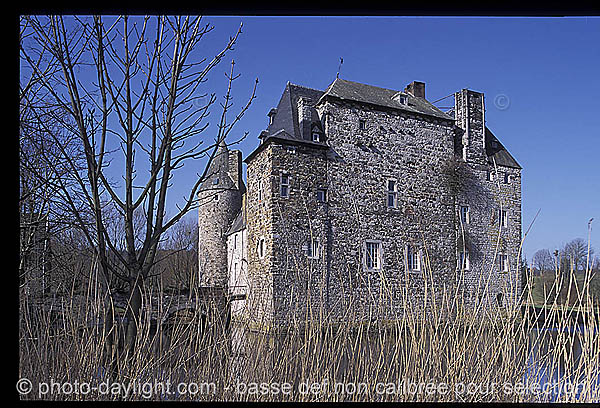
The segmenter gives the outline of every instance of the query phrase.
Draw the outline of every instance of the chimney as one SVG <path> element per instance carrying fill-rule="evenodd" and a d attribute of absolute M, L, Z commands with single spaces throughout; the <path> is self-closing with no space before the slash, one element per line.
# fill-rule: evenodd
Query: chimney
<path fill-rule="evenodd" d="M 414 81 L 407 85 L 404 91 L 415 97 L 425 98 L 425 83 L 417 81 Z"/>
<path fill-rule="evenodd" d="M 228 172 L 231 178 L 235 183 L 237 188 L 240 189 L 243 183 L 242 178 L 242 168 L 241 151 L 237 150 L 229 151 L 228 164 Z"/>
<path fill-rule="evenodd" d="M 298 100 L 298 122 L 301 135 L 302 139 L 306 140 L 310 139 L 310 128 L 312 120 L 311 103 L 312 103 L 311 99 L 304 97 L 300 97 Z"/>
<path fill-rule="evenodd" d="M 463 156 L 463 160 L 478 162 L 485 164 L 487 156 L 485 152 L 485 111 L 484 94 L 466 89 L 455 93 L 455 125 L 463 130 L 462 138 Z"/>

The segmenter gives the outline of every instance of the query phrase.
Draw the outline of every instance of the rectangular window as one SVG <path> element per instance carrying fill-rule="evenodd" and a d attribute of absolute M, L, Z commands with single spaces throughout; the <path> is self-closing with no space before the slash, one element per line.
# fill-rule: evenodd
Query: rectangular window
<path fill-rule="evenodd" d="M 320 243 L 318 239 L 313 239 L 308 242 L 307 249 L 307 257 L 309 258 L 318 259 L 320 256 Z"/>
<path fill-rule="evenodd" d="M 494 173 L 491 171 L 487 171 L 487 181 L 494 181 Z"/>
<path fill-rule="evenodd" d="M 377 269 L 381 268 L 381 243 L 374 241 L 367 241 L 365 247 L 365 261 L 367 269 Z"/>
<path fill-rule="evenodd" d="M 281 174 L 280 179 L 280 196 L 285 198 L 289 197 L 289 187 L 290 183 L 289 176 L 288 174 Z"/>
<path fill-rule="evenodd" d="M 460 207 L 460 220 L 462 224 L 468 224 L 470 221 L 469 206 L 463 205 L 461 206 Z"/>
<path fill-rule="evenodd" d="M 263 181 L 261 180 L 259 180 L 258 185 L 258 201 L 261 202 L 263 198 Z"/>
<path fill-rule="evenodd" d="M 510 175 L 507 173 L 505 173 L 504 176 L 504 184 L 510 184 Z"/>
<path fill-rule="evenodd" d="M 505 254 L 500 253 L 499 256 L 499 268 L 501 272 L 508 272 L 508 256 Z"/>
<path fill-rule="evenodd" d="M 460 251 L 458 260 L 459 264 L 459 269 L 464 270 L 469 270 L 470 268 L 470 262 L 469 253 L 467 252 L 461 252 Z"/>
<path fill-rule="evenodd" d="M 315 142 L 319 142 L 320 140 L 320 134 L 315 132 L 313 133 L 312 134 L 312 141 Z"/>
<path fill-rule="evenodd" d="M 392 179 L 388 179 L 387 184 L 387 207 L 390 208 L 397 208 L 397 201 L 398 197 L 397 186 L 397 181 Z"/>
<path fill-rule="evenodd" d="M 505 210 L 499 210 L 498 213 L 498 217 L 499 225 L 503 227 L 507 227 L 508 226 L 508 222 L 507 211 Z"/>
<path fill-rule="evenodd" d="M 407 253 L 408 269 L 412 271 L 419 271 L 420 269 L 420 254 L 418 249 L 414 248 L 411 246 L 407 246 Z"/>
<path fill-rule="evenodd" d="M 316 197 L 317 201 L 322 203 L 326 202 L 326 189 L 317 189 L 316 193 Z"/>
<path fill-rule="evenodd" d="M 366 128 L 366 121 L 362 119 L 360 119 L 359 122 L 359 129 L 361 130 L 365 130 Z"/>
<path fill-rule="evenodd" d="M 260 238 L 257 247 L 257 251 L 259 258 L 264 258 L 265 254 L 265 249 L 266 251 L 265 244 L 265 240 L 264 238 Z"/>

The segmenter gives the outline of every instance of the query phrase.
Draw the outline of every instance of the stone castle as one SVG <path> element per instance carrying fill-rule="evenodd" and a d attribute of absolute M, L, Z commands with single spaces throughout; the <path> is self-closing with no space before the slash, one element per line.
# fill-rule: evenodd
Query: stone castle
<path fill-rule="evenodd" d="M 422 302 L 428 290 L 458 288 L 476 307 L 515 304 L 520 293 L 521 195 L 521 167 L 485 125 L 485 95 L 465 88 L 454 94 L 454 108 L 444 113 L 425 98 L 425 83 L 414 81 L 401 92 L 337 78 L 324 92 L 288 83 L 276 108 L 268 112 L 269 126 L 260 134 L 258 147 L 243 160 L 247 164 L 246 185 L 243 180 L 241 152 L 220 144 L 199 194 L 199 262 L 201 286 L 223 289 L 230 299 L 230 317 L 264 327 L 283 326 L 308 319 L 357 320 L 398 318 L 407 300 Z"/>

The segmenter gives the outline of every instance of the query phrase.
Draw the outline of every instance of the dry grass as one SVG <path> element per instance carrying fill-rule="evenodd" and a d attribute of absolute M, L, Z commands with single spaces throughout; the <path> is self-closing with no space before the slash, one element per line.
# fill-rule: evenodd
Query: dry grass
<path fill-rule="evenodd" d="M 155 331 L 150 324 L 150 311 L 146 309 L 135 355 L 120 359 L 111 367 L 104 357 L 104 338 L 100 325 L 83 324 L 103 315 L 103 304 L 93 290 L 79 302 L 72 298 L 62 304 L 62 312 L 58 317 L 50 310 L 38 307 L 24 295 L 21 300 L 20 339 L 20 377 L 30 379 L 33 390 L 22 399 L 92 400 L 175 400 L 278 401 L 513 401 L 600 401 L 600 374 L 599 305 L 594 303 L 589 287 L 592 273 L 588 271 L 577 290 L 568 291 L 570 308 L 546 308 L 543 320 L 540 315 L 544 308 L 524 315 L 520 307 L 469 308 L 458 293 L 429 293 L 429 297 L 439 299 L 426 314 L 407 301 L 403 319 L 332 324 L 317 320 L 305 325 L 290 326 L 286 331 L 263 333 L 238 325 L 231 328 L 231 342 L 217 330 L 202 334 L 202 320 L 197 316 L 171 326 L 159 325 Z M 523 303 L 530 303 L 533 283 L 531 277 L 525 284 Z M 158 306 L 159 322 L 169 307 L 161 302 Z M 579 392 L 559 393 L 560 389 L 571 391 L 577 385 Z M 559 276 L 555 285 L 563 285 Z M 557 303 L 549 297 L 547 304 Z M 581 323 L 574 329 L 577 318 Z"/>

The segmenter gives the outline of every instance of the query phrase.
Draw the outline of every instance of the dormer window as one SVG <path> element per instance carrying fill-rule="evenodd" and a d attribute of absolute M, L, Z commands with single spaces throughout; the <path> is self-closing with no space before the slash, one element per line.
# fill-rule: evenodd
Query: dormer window
<path fill-rule="evenodd" d="M 405 95 L 400 95 L 398 98 L 399 103 L 403 105 L 407 105 L 407 96 Z"/>
<path fill-rule="evenodd" d="M 320 134 L 317 132 L 313 132 L 312 135 L 312 141 L 315 142 L 320 142 Z"/>

